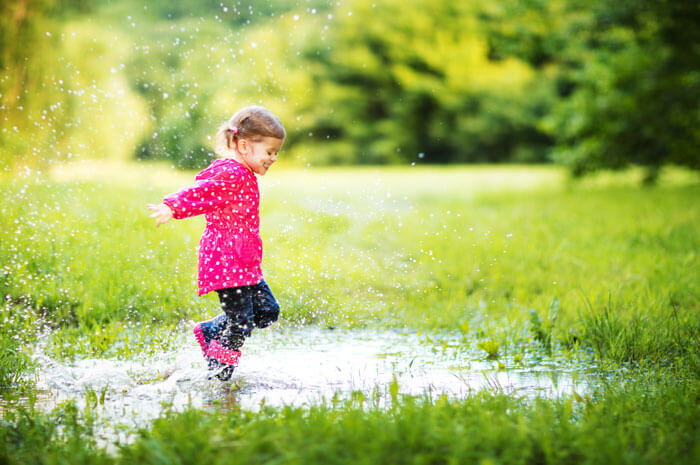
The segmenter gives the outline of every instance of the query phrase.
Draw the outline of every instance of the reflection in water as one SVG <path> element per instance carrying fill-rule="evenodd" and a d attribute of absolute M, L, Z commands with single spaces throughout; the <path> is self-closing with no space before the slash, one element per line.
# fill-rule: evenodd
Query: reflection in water
<path fill-rule="evenodd" d="M 517 364 L 503 357 L 506 369 L 498 369 L 498 361 L 484 360 L 483 353 L 466 345 L 459 334 L 431 335 L 430 342 L 414 333 L 386 330 L 328 330 L 312 327 L 277 329 L 256 333 L 245 345 L 241 362 L 231 381 L 226 383 L 208 379 L 206 367 L 198 345 L 188 332 L 179 336 L 182 349 L 156 358 L 123 361 L 99 359 L 87 359 L 69 363 L 60 363 L 41 353 L 34 355 L 38 363 L 37 386 L 44 394 L 38 397 L 37 406 L 48 409 L 65 400 L 74 399 L 81 408 L 92 399 L 100 423 L 118 427 L 125 439 L 135 428 L 144 426 L 168 408 L 180 410 L 190 405 L 197 408 L 242 408 L 256 410 L 262 405 L 301 405 L 346 398 L 360 390 L 369 402 L 381 406 L 390 398 L 389 385 L 396 379 L 401 394 L 462 397 L 483 389 L 521 396 L 557 396 L 574 392 L 582 395 L 592 388 L 591 364 L 576 365 L 570 360 L 534 355 L 527 356 Z"/>

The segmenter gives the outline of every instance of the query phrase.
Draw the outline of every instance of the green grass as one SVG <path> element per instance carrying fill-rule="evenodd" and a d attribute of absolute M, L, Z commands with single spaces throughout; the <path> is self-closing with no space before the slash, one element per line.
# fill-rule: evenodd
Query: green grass
<path fill-rule="evenodd" d="M 189 411 L 166 415 L 110 456 L 97 443 L 89 411 L 83 414 L 68 404 L 49 414 L 5 406 L 0 425 L 0 463 L 229 463 L 234 456 L 237 463 L 695 463 L 700 457 L 698 438 L 700 359 L 699 266 L 700 225 L 697 175 L 677 170 L 666 172 L 659 187 L 637 188 L 638 173 L 607 174 L 570 184 L 560 169 L 535 167 L 414 168 L 273 171 L 261 181 L 265 276 L 283 307 L 282 323 L 415 328 L 428 336 L 439 330 L 457 330 L 493 358 L 535 350 L 559 353 L 591 352 L 616 375 L 590 396 L 527 400 L 486 392 L 461 400 L 431 402 L 397 395 L 386 409 L 359 395 L 343 404 L 247 411 Z M 218 312 L 216 297 L 195 298 L 196 247 L 203 225 L 202 218 L 174 221 L 156 230 L 145 206 L 191 181 L 193 173 L 174 173 L 160 166 L 89 164 L 55 170 L 51 176 L 35 179 L 2 179 L 0 250 L 3 330 L 0 334 L 0 386 L 5 393 L 28 388 L 21 375 L 31 369 L 27 355 L 42 328 L 51 332 L 48 351 L 59 357 L 106 356 L 131 358 L 137 353 L 169 350 L 180 321 Z"/>
<path fill-rule="evenodd" d="M 132 446 L 122 451 L 122 457 L 141 463 L 174 462 L 195 463 L 203 458 L 210 464 L 235 456 L 237 463 L 343 463 L 364 464 L 387 463 L 503 463 L 507 464 L 574 463 L 689 463 L 700 457 L 698 437 L 692 433 L 700 424 L 698 404 L 692 401 L 699 391 L 671 385 L 661 393 L 650 393 L 633 386 L 626 392 L 619 390 L 609 393 L 607 399 L 581 402 L 571 399 L 557 401 L 538 400 L 530 402 L 499 395 L 482 394 L 460 401 L 439 400 L 435 403 L 409 398 L 398 399 L 390 409 L 386 410 L 352 404 L 336 409 L 320 406 L 303 409 L 290 408 L 254 414 L 233 412 L 225 415 L 190 412 L 160 420 Z M 674 413 L 662 420 L 658 415 L 670 410 Z"/>
<path fill-rule="evenodd" d="M 490 340 L 503 350 L 537 342 L 546 348 L 585 344 L 602 357 L 620 361 L 667 360 L 686 353 L 700 333 L 699 283 L 700 216 L 693 202 L 700 188 L 674 171 L 660 187 L 641 189 L 628 185 L 629 174 L 619 175 L 617 185 L 610 179 L 571 185 L 557 168 L 414 168 L 395 169 L 280 170 L 261 180 L 265 275 L 283 308 L 282 319 L 290 323 L 359 326 L 396 326 L 430 330 L 468 328 L 468 336 Z M 144 205 L 190 182 L 192 174 L 160 172 L 157 183 L 150 185 L 147 169 L 127 164 L 117 169 L 75 172 L 82 180 L 31 179 L 5 180 L 0 186 L 3 197 L 0 260 L 3 264 L 1 287 L 7 301 L 35 312 L 54 332 L 53 351 L 66 357 L 82 354 L 123 356 L 155 346 L 167 348 L 168 337 L 179 321 L 217 312 L 216 297 L 196 298 L 196 248 L 203 225 L 202 218 L 174 221 L 156 230 Z M 556 316 L 550 311 L 556 301 Z"/>
<path fill-rule="evenodd" d="M 700 423 L 700 391 L 697 384 L 685 384 L 656 375 L 650 389 L 648 380 L 610 388 L 605 395 L 587 399 L 527 400 L 496 394 L 481 393 L 458 401 L 441 398 L 434 402 L 419 398 L 395 396 L 391 405 L 385 408 L 366 404 L 360 396 L 339 405 L 317 405 L 306 408 L 263 408 L 258 413 L 238 410 L 206 412 L 194 409 L 165 415 L 147 429 L 141 430 L 135 442 L 121 446 L 115 455 L 108 455 L 97 445 L 91 419 L 68 404 L 47 415 L 29 411 L 13 412 L 7 422 L 0 425 L 0 459 L 1 463 L 210 464 L 238 463 L 329 464 L 423 463 L 530 464 L 691 464 L 700 460 L 700 444 L 697 433 Z"/>
<path fill-rule="evenodd" d="M 34 328 L 36 315 L 28 309 L 20 309 L 4 302 L 0 308 L 0 322 L 2 326 L 0 333 L 0 396 L 6 392 L 7 388 L 12 387 L 21 392 L 28 387 L 22 376 L 29 371 L 32 366 L 29 356 L 24 345 L 33 343 Z"/>

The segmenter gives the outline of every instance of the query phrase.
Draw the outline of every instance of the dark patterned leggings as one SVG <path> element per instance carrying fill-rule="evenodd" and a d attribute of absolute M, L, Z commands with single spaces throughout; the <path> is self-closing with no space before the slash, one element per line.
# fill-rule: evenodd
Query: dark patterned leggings
<path fill-rule="evenodd" d="M 249 336 L 254 328 L 266 328 L 278 319 L 280 309 L 269 287 L 264 280 L 254 285 L 221 289 L 217 290 L 222 307 L 227 318 L 226 325 L 220 338 L 220 342 L 226 349 L 237 350 L 243 345 L 245 338 Z"/>

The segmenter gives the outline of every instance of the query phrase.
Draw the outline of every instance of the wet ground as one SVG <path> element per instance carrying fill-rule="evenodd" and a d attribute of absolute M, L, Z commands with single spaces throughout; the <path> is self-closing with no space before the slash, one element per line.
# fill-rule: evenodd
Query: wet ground
<path fill-rule="evenodd" d="M 98 424 L 111 431 L 104 439 L 125 439 L 135 428 L 143 426 L 169 408 L 180 410 L 190 405 L 197 408 L 238 407 L 255 410 L 262 405 L 302 405 L 348 398 L 361 392 L 368 403 L 382 405 L 390 398 L 389 387 L 395 378 L 401 394 L 464 397 L 483 389 L 521 396 L 557 396 L 574 392 L 585 395 L 595 384 L 590 363 L 581 363 L 534 354 L 527 355 L 516 363 L 511 356 L 498 361 L 485 359 L 485 352 L 464 341 L 459 334 L 431 334 L 429 338 L 412 332 L 303 328 L 276 328 L 258 332 L 246 342 L 240 364 L 229 383 L 208 378 L 206 364 L 199 347 L 189 331 L 178 336 L 181 349 L 158 357 L 126 361 L 102 359 L 88 359 L 71 362 L 58 362 L 41 353 L 34 355 L 40 367 L 37 371 L 38 407 L 50 408 L 63 401 L 73 399 L 83 409 L 89 401 L 99 419 Z"/>

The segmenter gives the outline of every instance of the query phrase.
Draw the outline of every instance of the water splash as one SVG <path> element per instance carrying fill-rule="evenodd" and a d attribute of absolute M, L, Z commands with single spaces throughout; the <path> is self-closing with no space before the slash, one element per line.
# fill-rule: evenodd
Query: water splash
<path fill-rule="evenodd" d="M 571 393 L 584 394 L 592 389 L 589 365 L 578 365 L 566 360 L 540 356 L 516 363 L 508 363 L 508 369 L 499 368 L 499 362 L 485 359 L 482 351 L 466 346 L 460 334 L 443 334 L 432 338 L 402 331 L 321 329 L 316 327 L 288 328 L 277 327 L 255 333 L 244 346 L 241 362 L 229 383 L 210 380 L 201 352 L 190 332 L 177 335 L 179 350 L 152 357 L 124 361 L 107 359 L 85 359 L 72 362 L 58 362 L 39 350 L 34 356 L 39 368 L 35 375 L 39 394 L 36 406 L 49 409 L 63 401 L 72 400 L 81 408 L 91 408 L 98 416 L 98 426 L 106 440 L 127 440 L 131 432 L 161 415 L 167 409 L 181 410 L 189 406 L 205 409 L 235 407 L 256 410 L 263 404 L 277 406 L 287 405 L 302 406 L 355 395 L 359 392 L 383 406 L 390 399 L 389 387 L 395 380 L 401 394 L 462 398 L 483 389 L 521 396 L 558 396 Z"/>

